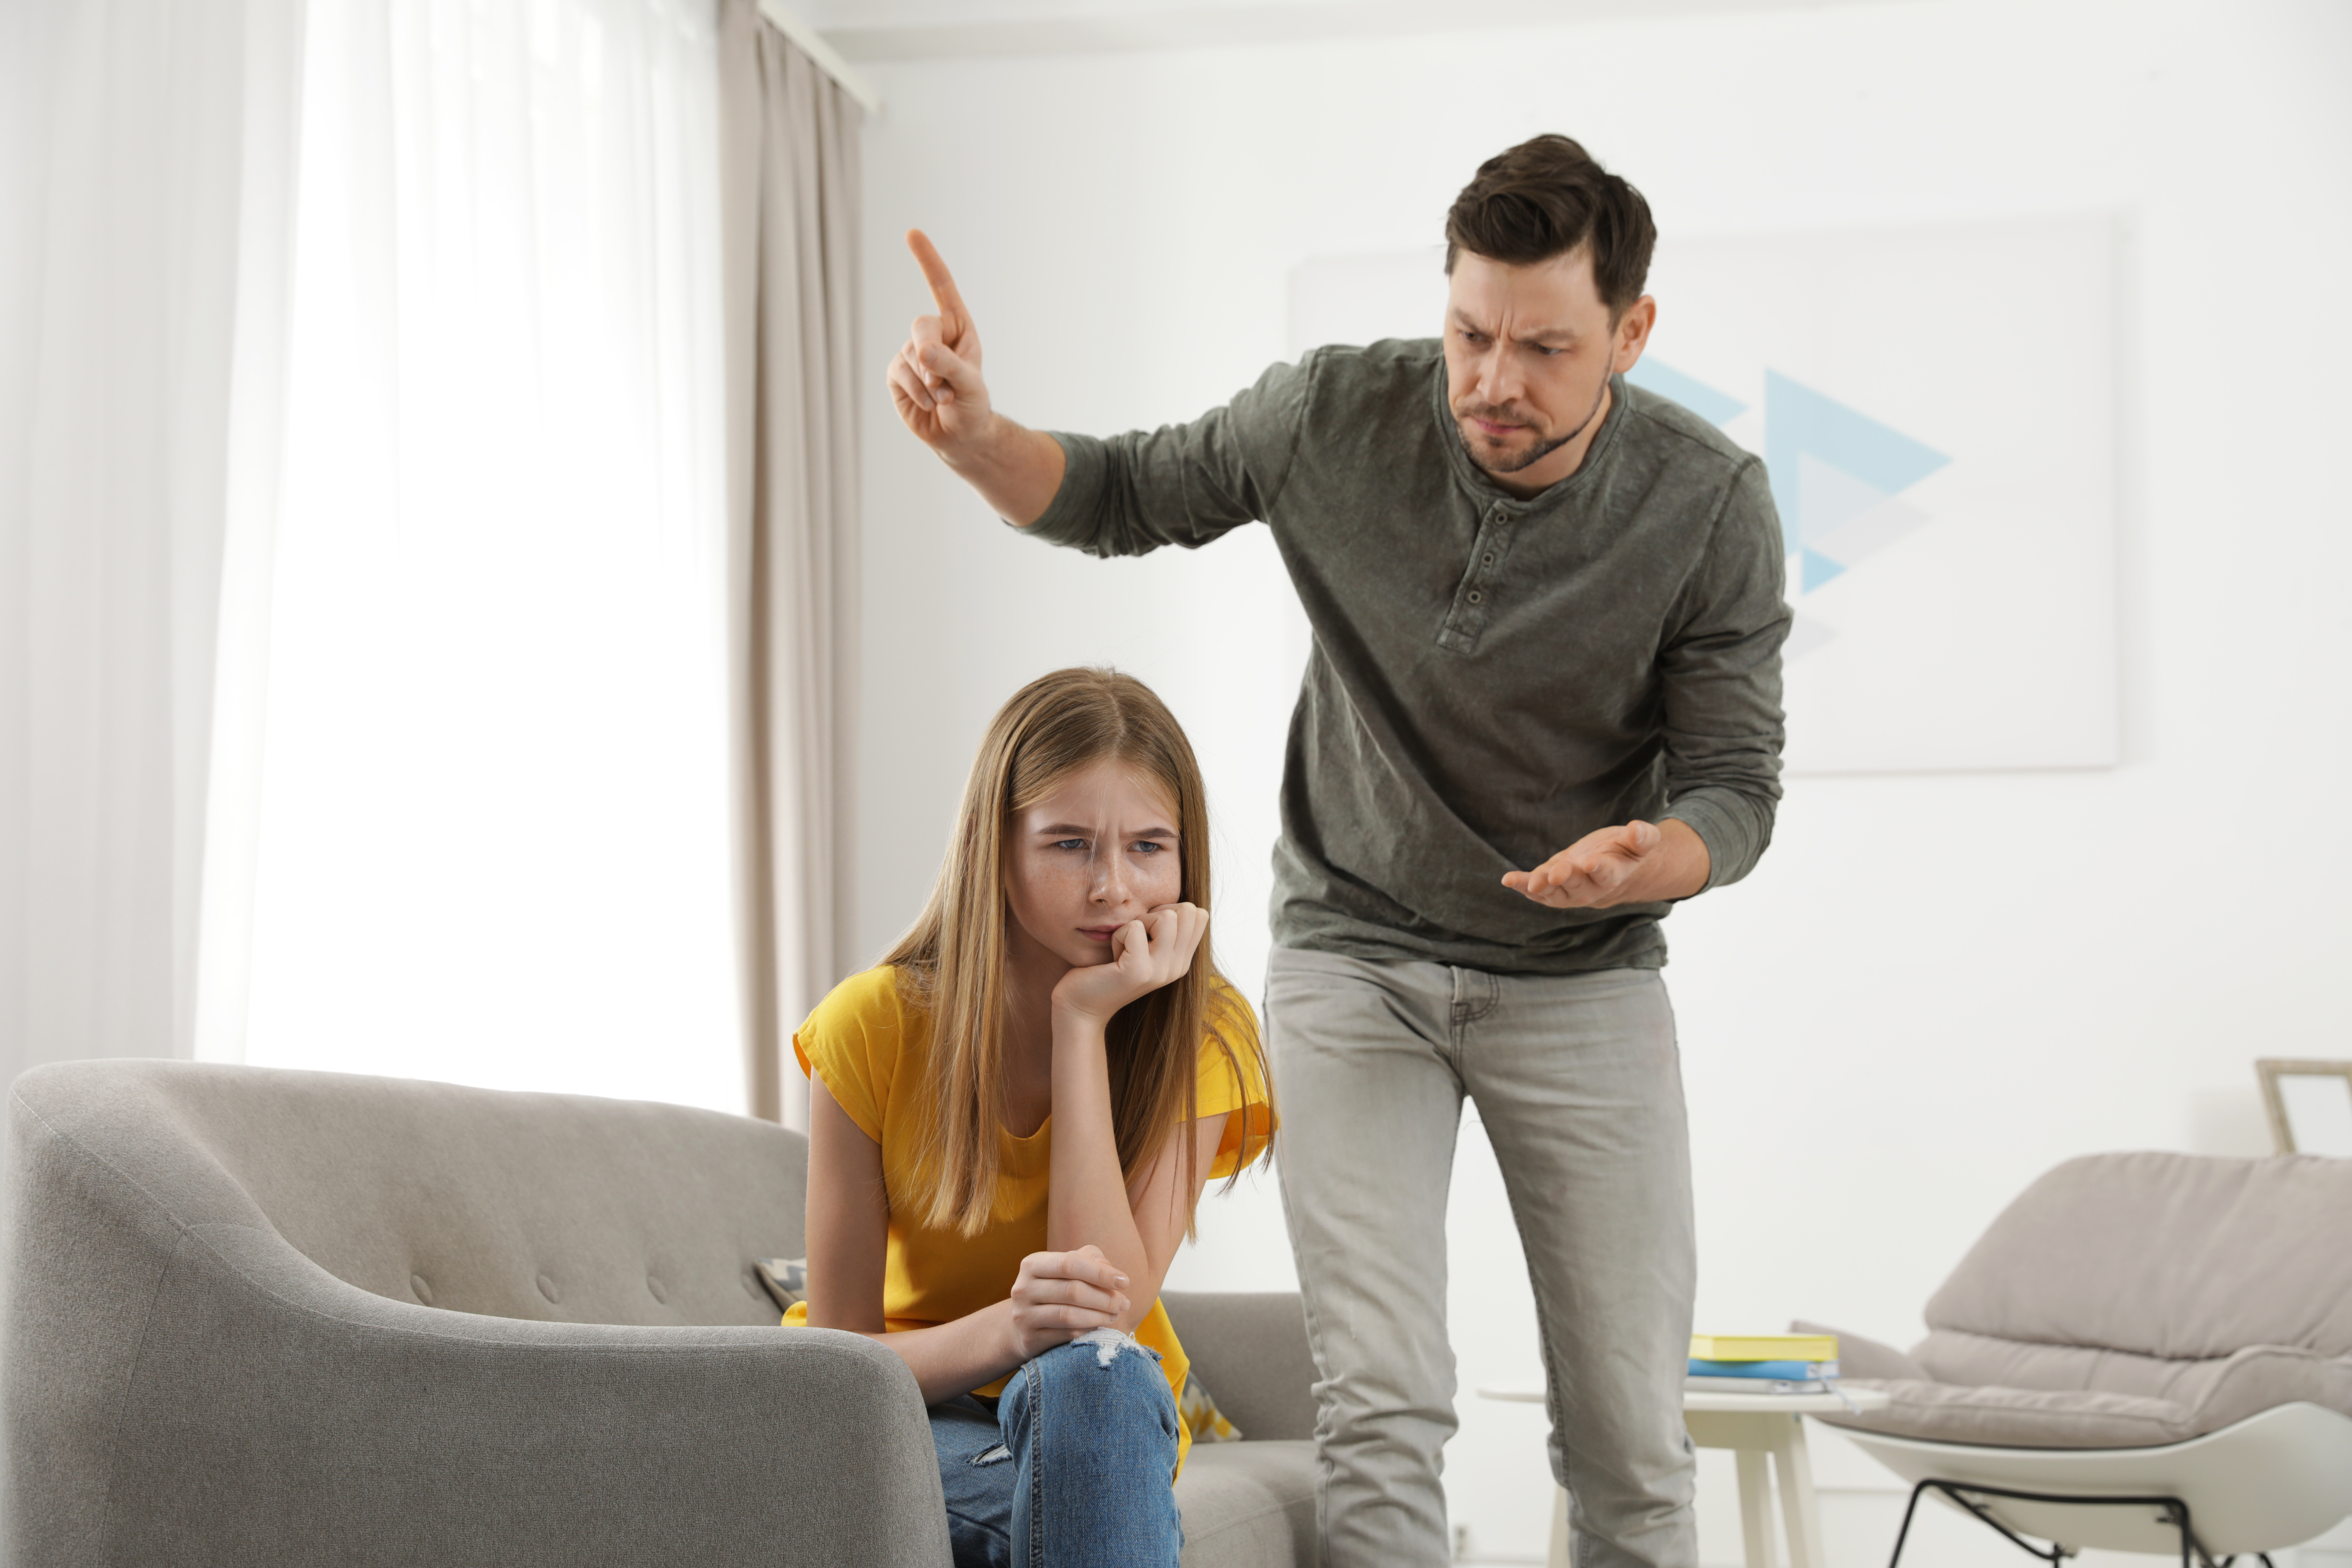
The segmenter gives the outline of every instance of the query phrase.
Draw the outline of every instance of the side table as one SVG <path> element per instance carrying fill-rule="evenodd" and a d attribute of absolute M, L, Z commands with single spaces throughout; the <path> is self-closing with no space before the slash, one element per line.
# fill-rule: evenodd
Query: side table
<path fill-rule="evenodd" d="M 1778 1568 L 1778 1553 L 1771 1528 L 1771 1472 L 1776 1472 L 1792 1568 L 1825 1568 L 1819 1517 L 1802 1420 L 1805 1415 L 1882 1409 L 1888 1397 L 1875 1389 L 1850 1388 L 1838 1394 L 1753 1394 L 1686 1392 L 1684 1400 L 1686 1425 L 1695 1446 L 1736 1451 L 1746 1568 Z M 1555 1487 L 1548 1568 L 1570 1568 L 1565 1492 Z M 1540 1384 L 1481 1386 L 1479 1395 L 1499 1401 L 1542 1404 L 1546 1391 Z"/>

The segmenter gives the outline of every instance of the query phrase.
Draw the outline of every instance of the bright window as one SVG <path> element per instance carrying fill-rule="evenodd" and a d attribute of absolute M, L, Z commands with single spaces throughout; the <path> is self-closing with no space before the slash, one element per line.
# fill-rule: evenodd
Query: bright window
<path fill-rule="evenodd" d="M 256 1063 L 656 1099 L 740 1110 L 743 1074 L 730 824 L 714 8 L 657 0 L 314 0 L 306 37 L 285 480 L 276 542 L 245 1059 Z"/>

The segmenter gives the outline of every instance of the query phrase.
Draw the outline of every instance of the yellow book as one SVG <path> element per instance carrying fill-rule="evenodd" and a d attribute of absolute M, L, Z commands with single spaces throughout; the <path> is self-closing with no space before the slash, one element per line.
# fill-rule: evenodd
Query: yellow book
<path fill-rule="evenodd" d="M 1829 1362 L 1839 1358 L 1837 1337 L 1826 1334 L 1737 1335 L 1693 1334 L 1690 1343 L 1691 1358 L 1721 1362 L 1775 1361 Z"/>

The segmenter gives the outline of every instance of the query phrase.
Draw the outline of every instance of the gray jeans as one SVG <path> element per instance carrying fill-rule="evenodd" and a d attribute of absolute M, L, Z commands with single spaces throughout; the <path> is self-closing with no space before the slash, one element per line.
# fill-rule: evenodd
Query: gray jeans
<path fill-rule="evenodd" d="M 1556 1479 L 1569 1490 L 1578 1568 L 1694 1568 L 1694 1459 L 1680 1410 L 1696 1273 L 1688 1143 L 1672 1009 L 1656 971 L 1622 969 L 1565 977 L 1496 974 L 1432 963 L 1380 963 L 1278 947 L 1270 961 L 1265 1006 L 1282 1120 L 1278 1168 L 1318 1371 L 1318 1522 L 1327 1568 L 1443 1564 L 1449 1560 L 1440 1451 L 1454 1428 L 1455 1367 L 1445 1326 L 1444 1216 L 1463 1097 L 1474 1098 L 1497 1158 L 1528 1260 L 1538 1310 Z"/>

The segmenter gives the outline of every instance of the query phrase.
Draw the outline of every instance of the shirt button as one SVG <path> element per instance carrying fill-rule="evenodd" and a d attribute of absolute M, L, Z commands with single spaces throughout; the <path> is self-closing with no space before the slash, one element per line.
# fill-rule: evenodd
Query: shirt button
<path fill-rule="evenodd" d="M 1483 594 L 1480 590 L 1473 589 L 1466 595 L 1467 600 L 1470 604 L 1475 605 L 1481 603 L 1483 599 Z"/>
<path fill-rule="evenodd" d="M 1491 567 L 1495 564 L 1496 557 L 1494 553 L 1488 552 L 1481 557 L 1481 566 Z"/>

